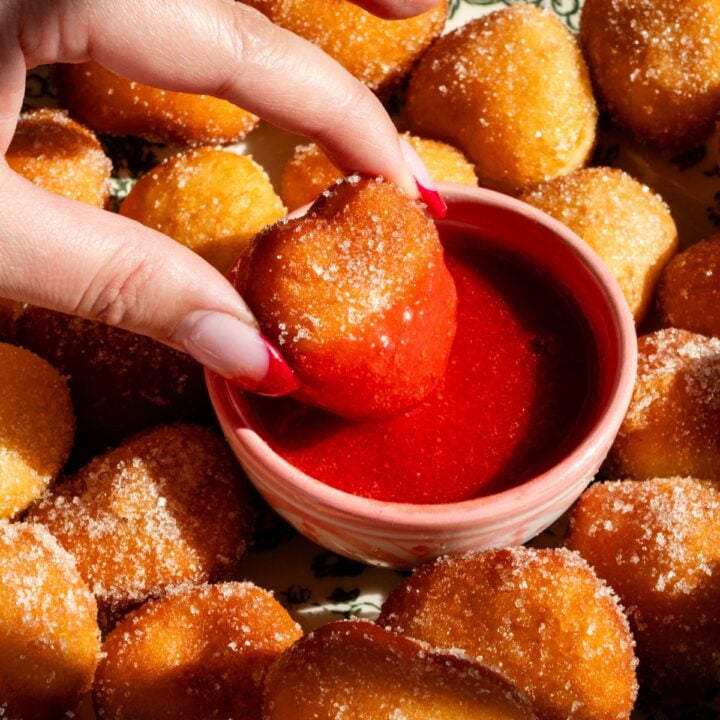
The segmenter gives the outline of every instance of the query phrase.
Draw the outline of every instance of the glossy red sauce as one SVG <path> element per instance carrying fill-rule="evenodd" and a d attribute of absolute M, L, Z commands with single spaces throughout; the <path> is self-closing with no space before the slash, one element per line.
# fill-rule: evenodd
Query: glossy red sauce
<path fill-rule="evenodd" d="M 586 428 L 592 404 L 593 353 L 587 324 L 577 308 L 548 281 L 513 259 L 490 252 L 477 243 L 445 233 L 446 262 L 458 287 L 458 328 L 448 368 L 442 384 L 415 409 L 403 415 L 380 422 L 354 423 L 287 399 L 275 400 L 255 396 L 250 401 L 257 430 L 277 452 L 304 472 L 332 486 L 359 495 L 391 501 L 425 504 L 460 501 L 509 488 L 549 468 L 558 461 Z"/>

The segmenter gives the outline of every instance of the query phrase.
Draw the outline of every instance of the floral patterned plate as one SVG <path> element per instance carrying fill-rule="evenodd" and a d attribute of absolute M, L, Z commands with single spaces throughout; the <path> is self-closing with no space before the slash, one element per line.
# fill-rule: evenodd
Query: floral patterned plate
<path fill-rule="evenodd" d="M 374 619 L 384 599 L 401 577 L 397 572 L 367 566 L 338 556 L 319 547 L 297 534 L 269 510 L 264 513 L 254 548 L 244 559 L 238 571 L 238 577 L 252 580 L 261 586 L 272 590 L 306 631 L 338 618 L 356 616 Z M 679 228 L 681 244 L 685 246 L 720 229 L 720 167 L 718 155 L 718 138 L 711 138 L 706 144 L 681 153 L 660 153 L 637 144 L 626 134 L 612 127 L 602 131 L 595 158 L 596 164 L 608 164 L 623 168 L 661 194 L 671 207 Z M 151 168 L 168 150 L 135 139 L 107 139 L 107 149 L 119 169 L 112 188 L 116 201 L 125 196 L 136 174 Z M 720 689 L 709 697 L 683 702 L 641 696 L 632 720 L 718 720 L 720 716 Z M 276 183 L 283 164 L 299 139 L 262 124 L 238 149 L 252 154 L 266 169 Z M 450 0 L 449 31 L 472 19 L 522 0 Z M 47 72 L 41 69 L 29 75 L 26 98 L 27 108 L 57 104 Z M 552 10 L 573 31 L 577 31 L 582 4 L 581 0 L 531 0 L 531 4 Z M 564 532 L 564 518 L 530 544 L 547 547 L 561 544 Z M 81 717 L 93 717 L 88 707 L 84 707 Z"/>

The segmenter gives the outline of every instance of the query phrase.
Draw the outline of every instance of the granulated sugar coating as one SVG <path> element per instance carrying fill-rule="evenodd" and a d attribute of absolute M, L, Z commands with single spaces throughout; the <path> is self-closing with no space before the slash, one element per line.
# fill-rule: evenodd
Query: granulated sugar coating
<path fill-rule="evenodd" d="M 716 234 L 707 239 L 697 243 L 673 258 L 663 271 L 658 288 L 657 303 L 660 315 L 664 324 L 709 336 L 720 337 L 720 234 Z"/>
<path fill-rule="evenodd" d="M 80 455 L 85 458 L 118 443 L 130 434 L 155 424 L 199 418 L 206 414 L 208 404 L 201 365 L 185 354 L 174 350 L 156 340 L 107 325 L 36 307 L 29 307 L 17 318 L 15 329 L 16 341 L 44 358 L 68 377 L 73 403 L 77 416 L 78 438 L 82 445 Z"/>
<path fill-rule="evenodd" d="M 408 121 L 412 132 L 456 144 L 476 166 L 480 185 L 510 193 L 579 168 L 586 162 L 595 142 L 597 111 L 586 66 L 574 38 L 556 16 L 529 5 L 515 5 L 472 21 L 438 40 L 425 54 L 411 77 L 407 98 Z"/>
<path fill-rule="evenodd" d="M 443 558 L 422 567 L 398 586 L 385 603 L 378 622 L 437 648 L 456 648 L 499 670 L 529 696 L 541 720 L 628 720 L 637 692 L 633 643 L 627 621 L 612 591 L 577 553 L 566 550 L 537 550 L 521 547 Z"/>
<path fill-rule="evenodd" d="M 417 405 L 440 381 L 445 371 L 455 331 L 457 299 L 454 282 L 444 262 L 443 251 L 436 228 L 420 204 L 389 183 L 352 176 L 326 191 L 303 218 L 280 222 L 260 233 L 236 270 L 236 286 L 247 301 L 266 336 L 279 347 L 303 385 L 295 397 L 352 419 L 391 416 Z"/>
<path fill-rule="evenodd" d="M 113 615 L 149 598 L 161 595 L 172 587 L 217 579 L 230 570 L 244 551 L 252 522 L 253 514 L 244 480 L 225 443 L 209 431 L 198 426 L 180 424 L 154 429 L 127 441 L 117 449 L 97 458 L 30 510 L 29 519 L 46 525 L 66 549 L 76 556 L 79 569 L 97 598 L 101 612 Z"/>
<path fill-rule="evenodd" d="M 264 684 L 263 720 L 429 720 L 529 720 L 536 717 L 528 703 L 508 681 L 496 672 L 459 654 L 445 654 L 368 622 L 356 620 L 327 625 L 300 640 L 271 667 Z"/>
<path fill-rule="evenodd" d="M 71 556 L 61 548 L 53 536 L 42 526 L 0 521 L 0 716 L 5 720 L 43 720 L 60 717 L 75 707 L 82 695 L 89 690 L 100 655 L 100 633 L 96 619 L 97 610 L 94 598 L 81 577 Z"/>
<path fill-rule="evenodd" d="M 615 277 L 637 322 L 641 321 L 649 308 L 660 273 L 677 248 L 677 231 L 669 210 L 661 198 L 619 169 L 599 168 L 582 169 L 540 185 L 521 195 L 521 199 L 551 215 L 572 229 L 600 255 Z"/>
<path fill-rule="evenodd" d="M 74 435 L 75 423 L 69 392 L 65 380 L 55 368 L 29 351 L 4 343 L 0 343 L 0 470 L 0 518 L 12 518 L 37 499 L 56 477 L 70 454 Z"/>
<path fill-rule="evenodd" d="M 250 158 L 217 148 L 203 147 L 173 156 L 139 179 L 121 206 L 120 213 L 168 235 L 200 255 L 222 272 L 226 272 L 231 264 L 245 249 L 252 237 L 266 226 L 285 216 L 285 209 L 264 170 Z"/>
<path fill-rule="evenodd" d="M 660 146 L 684 146 L 701 140 L 711 133 L 720 109 L 720 0 L 586 0 L 582 11 L 580 33 L 596 89 L 616 121 L 632 130 L 639 138 Z"/>
<path fill-rule="evenodd" d="M 105 655 L 99 667 L 93 692 L 99 720 L 197 720 L 216 719 L 260 720 L 261 684 L 263 674 L 272 661 L 302 635 L 301 630 L 277 601 L 267 592 L 249 583 L 231 582 L 212 586 L 206 585 L 173 593 L 159 600 L 149 602 L 123 619 L 107 636 L 103 648 Z"/>
<path fill-rule="evenodd" d="M 615 590 L 626 607 L 637 645 L 641 677 L 657 689 L 678 690 L 695 694 L 720 686 L 720 493 L 718 483 L 687 478 L 673 478 L 642 481 L 609 482 L 591 487 L 581 498 L 574 512 L 567 544 L 580 553 Z"/>
<path fill-rule="evenodd" d="M 638 372 L 634 393 L 627 413 L 609 456 L 609 467 L 616 476 L 640 479 L 656 477 L 688 476 L 720 480 L 720 391 L 720 340 L 669 327 L 641 337 L 638 344 Z"/>
<path fill-rule="evenodd" d="M 334 166 L 317 144 L 297 145 L 293 154 L 285 165 L 281 179 L 281 197 L 291 211 L 316 200 L 319 195 L 336 181 L 343 177 L 341 170 Z M 402 135 L 419 155 L 434 181 L 453 182 L 477 187 L 477 179 L 472 165 L 459 150 L 445 143 L 421 138 L 408 134 Z"/>
<path fill-rule="evenodd" d="M 109 194 L 112 163 L 104 153 L 96 137 L 89 129 L 70 119 L 64 111 L 49 109 L 40 109 L 20 115 L 15 134 L 6 154 L 6 160 L 11 168 L 26 178 L 49 191 L 100 207 L 104 206 Z"/>
<path fill-rule="evenodd" d="M 417 59 L 443 29 L 448 11 L 448 0 L 440 0 L 434 8 L 418 16 L 400 20 L 386 20 L 377 17 L 346 0 L 245 0 L 245 3 L 259 10 L 275 23 L 312 42 L 340 63 L 353 75 L 375 91 L 385 92 L 399 83 Z"/>
<path fill-rule="evenodd" d="M 122 78 L 93 61 L 87 63 L 58 65 L 56 72 L 57 85 L 61 98 L 73 114 L 95 131 L 117 135 L 134 135 L 171 144 L 190 145 L 231 143 L 244 138 L 257 124 L 258 118 L 229 102 L 211 96 L 165 91 Z"/>

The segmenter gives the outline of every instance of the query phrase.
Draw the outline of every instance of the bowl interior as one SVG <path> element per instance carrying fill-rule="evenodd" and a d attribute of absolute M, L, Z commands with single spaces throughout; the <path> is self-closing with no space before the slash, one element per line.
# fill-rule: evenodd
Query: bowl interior
<path fill-rule="evenodd" d="M 444 225 L 470 234 L 480 242 L 516 256 L 553 281 L 573 299 L 588 323 L 597 357 L 595 397 L 588 422 L 588 430 L 605 413 L 618 388 L 627 352 L 635 346 L 634 323 L 617 283 L 598 256 L 570 230 L 550 217 L 519 201 L 487 191 L 478 196 L 457 191 L 459 196 L 452 204 Z"/>

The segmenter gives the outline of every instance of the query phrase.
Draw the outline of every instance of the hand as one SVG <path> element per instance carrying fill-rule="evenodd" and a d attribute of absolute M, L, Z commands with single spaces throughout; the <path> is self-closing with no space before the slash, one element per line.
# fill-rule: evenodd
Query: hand
<path fill-rule="evenodd" d="M 0 149 L 5 153 L 12 138 L 24 95 L 26 69 L 45 63 L 96 60 L 118 74 L 167 90 L 208 94 L 227 99 L 282 128 L 317 140 L 336 164 L 348 170 L 387 177 L 416 197 L 416 185 L 403 157 L 394 126 L 375 96 L 315 46 L 271 24 L 265 17 L 245 5 L 228 0 L 185 0 L 164 4 L 151 0 L 6 0 L 0 4 Z M 280 393 L 291 389 L 291 375 L 264 342 L 246 305 L 224 277 L 194 253 L 168 237 L 128 219 L 48 193 L 14 173 L 0 161 L 0 295 L 105 322 L 152 337 L 187 352 L 206 365 L 228 377 L 244 378 L 261 390 Z M 437 0 L 359 0 L 355 3 L 383 17 L 405 17 L 428 10 Z"/>

